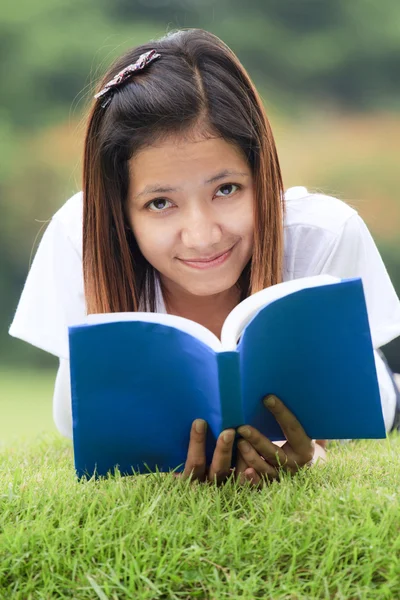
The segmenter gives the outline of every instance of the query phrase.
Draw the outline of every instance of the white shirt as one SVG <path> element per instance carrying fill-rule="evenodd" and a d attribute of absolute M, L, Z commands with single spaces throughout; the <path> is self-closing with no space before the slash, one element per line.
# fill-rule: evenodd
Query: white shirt
<path fill-rule="evenodd" d="M 373 345 L 377 349 L 400 335 L 400 303 L 378 250 L 366 225 L 356 210 L 339 199 L 320 193 L 309 193 L 305 187 L 297 186 L 285 191 L 286 211 L 284 222 L 284 256 L 283 281 L 324 273 L 344 278 L 362 277 Z M 56 379 L 53 403 L 53 415 L 57 427 L 63 435 L 72 438 L 71 396 L 70 392 L 68 326 L 84 322 L 86 315 L 83 281 L 82 256 L 82 230 L 83 194 L 81 190 L 67 200 L 53 216 L 41 240 L 26 280 L 9 333 L 59 357 L 60 366 Z M 374 352 L 386 430 L 389 431 L 393 421 L 395 408 L 395 390 L 382 359 Z M 157 285 L 156 312 L 166 312 L 160 289 Z"/>

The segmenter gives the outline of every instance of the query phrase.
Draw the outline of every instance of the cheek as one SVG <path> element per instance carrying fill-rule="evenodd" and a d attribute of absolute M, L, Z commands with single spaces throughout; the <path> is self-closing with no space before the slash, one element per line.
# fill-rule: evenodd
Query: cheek
<path fill-rule="evenodd" d="M 238 206 L 236 210 L 232 210 L 226 220 L 226 222 L 229 228 L 229 231 L 236 234 L 244 239 L 252 238 L 254 229 L 253 205 L 251 199 L 249 201 Z"/>
<path fill-rule="evenodd" d="M 173 233 L 168 230 L 162 222 L 150 222 L 146 219 L 135 218 L 131 222 L 132 229 L 139 247 L 145 258 L 151 263 L 157 262 L 157 259 L 163 256 L 167 256 L 172 251 L 174 243 Z"/>

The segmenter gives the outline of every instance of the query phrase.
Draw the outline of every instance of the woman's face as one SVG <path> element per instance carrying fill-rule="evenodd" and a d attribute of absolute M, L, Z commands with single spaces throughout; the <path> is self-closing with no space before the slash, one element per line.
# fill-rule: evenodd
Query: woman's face
<path fill-rule="evenodd" d="M 200 296 L 210 296 L 229 289 L 234 286 L 252 254 L 253 244 L 253 184 L 251 170 L 243 156 L 235 147 L 219 137 L 205 140 L 189 141 L 179 138 L 170 138 L 161 144 L 143 150 L 132 158 L 129 165 L 130 185 L 127 206 L 127 216 L 142 254 L 160 274 L 161 279 L 167 290 Z M 222 261 L 206 262 L 195 262 L 219 255 L 229 250 L 229 254 Z"/>

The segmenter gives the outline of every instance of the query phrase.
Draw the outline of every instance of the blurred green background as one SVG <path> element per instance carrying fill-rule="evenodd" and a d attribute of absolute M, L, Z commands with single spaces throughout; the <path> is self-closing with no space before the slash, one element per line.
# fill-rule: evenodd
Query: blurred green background
<path fill-rule="evenodd" d="M 276 139 L 286 188 L 298 184 L 336 196 L 356 207 L 374 237 L 396 289 L 400 296 L 400 202 L 399 198 L 400 80 L 398 73 L 400 54 L 400 4 L 395 0 L 376 2 L 333 0 L 119 0 L 38 0 L 3 3 L 0 9 L 0 75 L 2 86 L 0 105 L 0 365 L 0 442 L 18 433 L 31 434 L 53 428 L 51 412 L 52 392 L 58 359 L 7 334 L 30 265 L 48 219 L 71 196 L 81 189 L 81 159 L 86 110 L 91 102 L 97 80 L 116 56 L 129 48 L 181 27 L 202 27 L 221 37 L 237 54 L 261 93 Z M 400 337 L 383 348 L 392 368 L 400 373 Z"/>

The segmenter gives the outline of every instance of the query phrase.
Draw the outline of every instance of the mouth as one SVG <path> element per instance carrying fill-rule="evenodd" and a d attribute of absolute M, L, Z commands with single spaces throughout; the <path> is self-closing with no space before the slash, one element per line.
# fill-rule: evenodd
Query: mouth
<path fill-rule="evenodd" d="M 221 265 L 227 261 L 231 255 L 233 250 L 236 244 L 231 248 L 208 259 L 196 259 L 190 260 L 178 259 L 184 264 L 190 267 L 200 269 L 205 269 Z"/>

